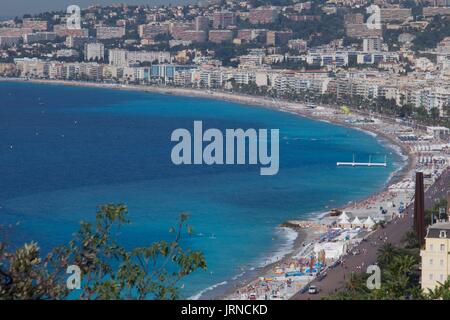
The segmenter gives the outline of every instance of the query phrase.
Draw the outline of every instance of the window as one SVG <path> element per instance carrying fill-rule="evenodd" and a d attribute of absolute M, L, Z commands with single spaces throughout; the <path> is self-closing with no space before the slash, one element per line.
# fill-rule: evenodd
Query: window
<path fill-rule="evenodd" d="M 442 274 L 440 274 L 440 281 L 443 281 L 444 279 L 444 275 Z"/>
<path fill-rule="evenodd" d="M 429 261 L 429 265 L 432 266 L 433 264 L 433 259 L 430 259 Z"/>
<path fill-rule="evenodd" d="M 444 266 L 444 261 L 442 258 L 440 261 L 440 266 Z"/>
<path fill-rule="evenodd" d="M 430 244 L 429 246 L 429 250 L 432 251 L 433 251 L 433 244 Z"/>
<path fill-rule="evenodd" d="M 441 244 L 440 247 L 440 251 L 443 252 L 445 251 L 445 244 Z"/>
<path fill-rule="evenodd" d="M 446 236 L 446 231 L 442 230 L 441 229 L 439 236 L 441 238 L 446 238 L 447 234 Z"/>
<path fill-rule="evenodd" d="M 433 280 L 433 275 L 431 272 L 429 275 L 429 280 Z"/>

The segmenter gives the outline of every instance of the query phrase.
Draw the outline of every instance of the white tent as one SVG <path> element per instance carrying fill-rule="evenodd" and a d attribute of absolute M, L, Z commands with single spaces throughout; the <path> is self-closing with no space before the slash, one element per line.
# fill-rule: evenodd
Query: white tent
<path fill-rule="evenodd" d="M 345 211 L 338 217 L 340 218 L 338 218 L 340 222 L 343 221 L 344 221 L 348 222 L 350 217 L 349 217 Z"/>
<path fill-rule="evenodd" d="M 325 255 L 327 259 L 333 258 L 334 259 L 338 259 L 345 251 L 345 242 L 343 241 L 339 241 L 337 242 L 333 242 L 317 243 L 315 244 L 313 249 L 316 255 L 322 250 L 326 251 L 325 252 Z"/>
<path fill-rule="evenodd" d="M 338 227 L 343 228 L 350 228 L 351 226 L 350 220 L 348 219 L 343 219 L 338 221 Z"/>
<path fill-rule="evenodd" d="M 371 217 L 369 216 L 364 222 L 364 227 L 370 229 L 368 228 L 372 228 L 375 223 Z"/>
<path fill-rule="evenodd" d="M 362 226 L 362 222 L 360 221 L 358 217 L 354 217 L 356 218 L 353 220 L 351 224 L 352 224 L 352 227 L 357 227 Z"/>

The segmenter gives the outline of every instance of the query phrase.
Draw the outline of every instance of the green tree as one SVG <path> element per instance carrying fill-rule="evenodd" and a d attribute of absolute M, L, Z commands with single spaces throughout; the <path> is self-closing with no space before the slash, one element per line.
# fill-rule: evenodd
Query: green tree
<path fill-rule="evenodd" d="M 174 236 L 172 241 L 158 241 L 146 247 L 140 247 L 128 250 L 115 239 L 122 227 L 131 222 L 126 218 L 127 212 L 126 206 L 109 204 L 100 206 L 94 223 L 82 221 L 79 230 L 69 244 L 55 248 L 45 257 L 41 259 L 39 245 L 33 242 L 20 247 L 13 252 L 9 252 L 5 242 L 0 242 L 0 299 L 66 299 L 70 293 L 66 286 L 66 270 L 69 265 L 75 265 L 80 268 L 82 275 L 82 284 L 81 291 L 77 298 L 82 299 L 175 299 L 179 297 L 179 281 L 186 276 L 198 269 L 206 269 L 206 263 L 202 252 L 181 249 L 180 243 L 183 233 L 190 234 L 192 229 L 187 223 L 187 214 L 181 214 L 178 226 L 169 230 Z"/>
<path fill-rule="evenodd" d="M 429 299 L 438 300 L 450 300 L 450 279 L 448 279 L 443 283 L 438 282 L 438 286 L 433 290 L 429 290 L 427 296 Z"/>
<path fill-rule="evenodd" d="M 384 244 L 383 245 L 378 251 L 377 260 L 381 268 L 382 267 L 387 266 L 398 253 L 398 251 L 396 247 L 390 243 L 389 242 Z"/>

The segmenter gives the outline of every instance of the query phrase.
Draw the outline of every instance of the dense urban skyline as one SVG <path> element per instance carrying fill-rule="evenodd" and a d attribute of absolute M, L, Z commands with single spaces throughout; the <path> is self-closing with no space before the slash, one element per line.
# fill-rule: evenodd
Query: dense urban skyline
<path fill-rule="evenodd" d="M 8 18 L 18 16 L 25 14 L 34 14 L 47 11 L 58 10 L 62 10 L 70 5 L 79 5 L 80 7 L 84 7 L 95 4 L 103 5 L 107 5 L 115 3 L 142 4 L 157 5 L 166 4 L 164 3 L 179 4 L 194 3 L 196 0 L 172 0 L 168 1 L 162 0 L 97 0 L 61 0 L 56 2 L 52 0 L 38 0 L 34 1 L 26 0 L 21 0 L 11 1 L 1 0 L 0 5 L 1 9 L 0 14 L 0 18 Z"/>

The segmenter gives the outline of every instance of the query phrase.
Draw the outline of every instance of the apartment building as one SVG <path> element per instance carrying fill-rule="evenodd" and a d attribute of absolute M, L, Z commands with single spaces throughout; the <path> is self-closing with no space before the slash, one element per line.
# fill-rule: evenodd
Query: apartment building
<path fill-rule="evenodd" d="M 432 290 L 441 283 L 445 282 L 449 278 L 450 272 L 450 222 L 439 222 L 429 226 L 425 240 L 425 248 L 420 251 L 422 264 L 421 279 L 421 286 L 424 291 Z"/>
<path fill-rule="evenodd" d="M 279 9 L 275 7 L 257 7 L 259 8 L 250 9 L 249 16 L 249 22 L 252 24 L 267 24 L 276 22 L 278 18 L 279 14 Z"/>
<path fill-rule="evenodd" d="M 29 44 L 51 41 L 56 41 L 58 35 L 54 32 L 38 32 L 36 33 L 24 34 L 23 39 L 24 43 Z"/>
<path fill-rule="evenodd" d="M 219 12 L 214 12 L 213 15 L 213 28 L 216 29 L 224 29 L 230 26 L 235 24 L 235 13 L 233 12 L 225 11 L 221 11 Z"/>
<path fill-rule="evenodd" d="M 22 28 L 29 28 L 35 31 L 45 31 L 48 29 L 48 25 L 47 21 L 31 19 L 32 18 L 25 18 L 24 20 L 23 18 Z"/>
<path fill-rule="evenodd" d="M 230 30 L 210 30 L 209 33 L 209 41 L 215 43 L 220 43 L 228 41 L 231 41 L 233 38 L 233 32 Z"/>
<path fill-rule="evenodd" d="M 17 36 L 0 36 L 0 48 L 6 48 L 14 46 L 19 44 L 22 38 Z"/>
<path fill-rule="evenodd" d="M 141 39 L 153 39 L 156 35 L 163 34 L 168 34 L 169 32 L 169 25 L 167 24 L 155 23 L 150 23 L 152 24 L 147 24 L 139 25 L 138 30 L 139 35 Z"/>
<path fill-rule="evenodd" d="M 115 27 L 101 26 L 97 26 L 96 31 L 97 39 L 117 39 L 121 38 L 126 35 L 125 34 L 125 27 Z"/>
<path fill-rule="evenodd" d="M 86 43 L 84 47 L 84 60 L 87 61 L 97 60 L 97 61 L 106 59 L 105 58 L 105 49 L 103 44 L 101 43 Z"/>

